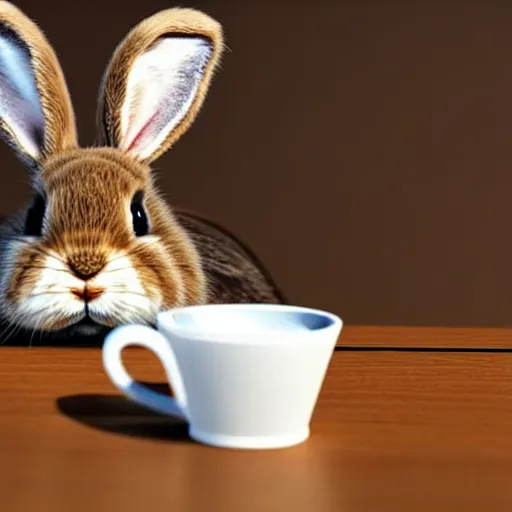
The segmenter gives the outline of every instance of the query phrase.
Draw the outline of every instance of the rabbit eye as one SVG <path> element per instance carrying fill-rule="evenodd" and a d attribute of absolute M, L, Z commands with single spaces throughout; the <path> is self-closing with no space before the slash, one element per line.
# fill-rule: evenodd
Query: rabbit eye
<path fill-rule="evenodd" d="M 149 225 L 147 217 L 145 210 L 143 206 L 143 193 L 139 191 L 135 195 L 132 201 L 131 206 L 132 221 L 133 225 L 133 230 L 136 236 L 143 236 L 148 234 L 149 230 Z"/>
<path fill-rule="evenodd" d="M 24 234 L 28 236 L 41 236 L 43 227 L 46 205 L 45 199 L 40 195 L 38 195 L 33 202 L 27 213 L 25 221 Z"/>

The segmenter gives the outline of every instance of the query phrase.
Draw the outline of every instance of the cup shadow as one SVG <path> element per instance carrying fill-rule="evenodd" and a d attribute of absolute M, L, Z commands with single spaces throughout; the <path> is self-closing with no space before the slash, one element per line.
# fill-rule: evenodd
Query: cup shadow
<path fill-rule="evenodd" d="M 188 433 L 188 423 L 178 418 L 158 414 L 136 404 L 123 396 L 96 394 L 77 394 L 59 397 L 56 401 L 56 406 L 61 414 L 85 426 L 99 430 L 120 435 L 166 441 L 193 442 Z M 169 394 L 169 386 L 165 384 L 160 384 L 140 382 L 158 393 Z"/>

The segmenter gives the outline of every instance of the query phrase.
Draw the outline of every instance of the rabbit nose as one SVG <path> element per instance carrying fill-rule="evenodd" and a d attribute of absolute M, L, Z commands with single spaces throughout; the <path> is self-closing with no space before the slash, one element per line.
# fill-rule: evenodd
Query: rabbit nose
<path fill-rule="evenodd" d="M 78 254 L 68 258 L 68 266 L 75 276 L 85 281 L 90 279 L 99 273 L 105 267 L 105 258 L 98 255 Z"/>
<path fill-rule="evenodd" d="M 85 281 L 90 279 L 96 275 L 100 272 L 101 268 L 97 269 L 89 269 L 85 271 L 77 268 L 74 265 L 70 264 L 69 266 L 76 277 Z"/>

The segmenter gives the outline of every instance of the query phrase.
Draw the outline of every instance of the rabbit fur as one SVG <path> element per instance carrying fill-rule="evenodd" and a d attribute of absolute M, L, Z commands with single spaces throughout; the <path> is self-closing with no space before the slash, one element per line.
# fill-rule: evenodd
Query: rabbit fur
<path fill-rule="evenodd" d="M 132 28 L 116 48 L 106 68 L 100 87 L 97 112 L 98 138 L 92 147 L 79 147 L 74 113 L 65 78 L 54 50 L 39 27 L 13 4 L 0 0 L 0 134 L 30 171 L 33 194 L 29 204 L 2 224 L 0 239 L 0 317 L 8 332 L 30 333 L 31 339 L 99 335 L 119 325 L 134 322 L 153 325 L 158 311 L 192 304 L 253 302 L 284 303 L 285 299 L 260 261 L 238 238 L 210 220 L 167 204 L 157 189 L 150 165 L 185 133 L 197 117 L 225 48 L 222 25 L 201 11 L 185 8 L 169 8 L 148 17 Z"/>

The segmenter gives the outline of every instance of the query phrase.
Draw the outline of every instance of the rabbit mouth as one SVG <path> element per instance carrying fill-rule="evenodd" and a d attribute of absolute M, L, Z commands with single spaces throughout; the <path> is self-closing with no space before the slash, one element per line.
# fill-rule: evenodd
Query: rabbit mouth
<path fill-rule="evenodd" d="M 48 336 L 61 338 L 70 338 L 81 337 L 85 338 L 98 336 L 107 334 L 113 327 L 101 323 L 93 318 L 87 313 L 86 314 L 76 318 L 76 320 L 68 322 L 66 326 L 49 329 L 42 329 Z"/>
<path fill-rule="evenodd" d="M 106 331 L 110 330 L 110 328 L 97 322 L 88 315 L 87 314 L 84 318 L 72 325 L 66 328 L 69 332 L 70 336 L 74 334 L 81 336 L 94 336 L 99 335 Z"/>
<path fill-rule="evenodd" d="M 113 329 L 126 323 L 130 323 L 129 319 L 122 321 L 117 320 L 104 312 L 100 312 L 95 309 L 91 309 L 90 304 L 86 303 L 82 315 L 76 318 L 76 320 L 66 326 L 56 330 L 61 334 L 69 336 L 91 337 L 108 334 Z M 143 315 L 141 310 L 137 316 L 132 318 L 132 322 L 139 322 L 148 325 L 153 325 L 147 316 Z"/>

